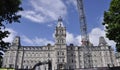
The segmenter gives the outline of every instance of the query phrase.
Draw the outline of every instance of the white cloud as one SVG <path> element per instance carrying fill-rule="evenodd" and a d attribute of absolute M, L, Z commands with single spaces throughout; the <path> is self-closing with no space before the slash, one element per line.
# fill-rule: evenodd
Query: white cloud
<path fill-rule="evenodd" d="M 75 41 L 78 46 L 80 46 L 82 44 L 81 41 L 81 35 L 80 35 L 75 38 L 76 40 Z"/>
<path fill-rule="evenodd" d="M 102 36 L 104 37 L 109 46 L 113 46 L 111 47 L 115 49 L 115 45 L 116 43 L 114 41 L 110 40 L 107 38 L 106 39 L 105 31 L 99 28 L 94 28 L 90 33 L 89 35 L 90 39 L 90 40 L 93 44 L 93 45 L 97 46 L 99 43 L 99 37 Z"/>
<path fill-rule="evenodd" d="M 36 37 L 32 39 L 28 38 L 28 37 L 23 35 L 21 40 L 27 44 L 30 45 L 47 45 L 49 43 L 53 45 L 54 45 L 54 42 L 49 40 L 45 38 L 40 38 Z M 68 45 L 71 43 L 72 43 L 76 45 L 81 45 L 81 36 L 79 36 L 75 37 L 72 33 L 67 32 L 66 41 Z M 54 32 L 53 35 L 54 39 L 55 37 L 54 36 Z"/>
<path fill-rule="evenodd" d="M 99 43 L 99 37 L 102 36 L 103 36 L 108 44 L 109 45 L 113 47 L 115 50 L 115 42 L 110 40 L 107 38 L 106 39 L 105 31 L 99 28 L 96 28 L 92 29 L 92 30 L 89 34 L 89 38 L 91 43 L 93 43 L 93 45 L 97 46 Z M 21 40 L 26 43 L 30 45 L 45 45 L 49 43 L 53 45 L 55 43 L 52 41 L 48 40 L 45 38 L 38 38 L 38 37 L 31 39 L 26 36 L 23 35 Z M 74 35 L 74 34 L 67 32 L 66 41 L 68 45 L 71 43 L 76 44 L 74 45 L 79 45 L 80 47 L 81 43 L 81 35 L 75 36 Z M 11 33 L 10 34 L 8 38 L 7 38 L 2 39 L 6 42 L 12 42 L 14 38 L 17 34 L 17 32 L 10 28 L 5 29 L 7 30 Z"/>
<path fill-rule="evenodd" d="M 32 21 L 40 23 L 52 21 L 57 20 L 58 17 L 61 16 L 63 17 L 66 16 L 67 12 L 67 8 L 63 1 L 61 0 L 29 0 L 29 2 L 28 2 L 31 6 L 32 7 L 28 9 L 23 11 L 24 12 L 20 12 L 21 15 L 26 18 Z"/>
<path fill-rule="evenodd" d="M 106 39 L 105 31 L 99 28 L 96 28 L 92 29 L 92 30 L 89 34 L 90 41 L 95 45 L 95 46 L 99 44 L 99 37 L 102 36 L 103 36 L 108 44 L 109 45 L 113 47 L 114 48 L 115 48 L 115 44 L 116 44 L 114 41 L 110 40 L 107 38 Z"/>
<path fill-rule="evenodd" d="M 36 46 L 34 45 L 47 45 L 49 43 L 53 45 L 55 43 L 52 41 L 48 40 L 44 38 L 38 38 L 38 37 L 31 39 L 25 36 L 22 36 L 22 41 L 26 43 L 27 44 Z"/>
<path fill-rule="evenodd" d="M 99 28 L 101 28 L 105 30 L 105 26 L 102 25 L 102 24 L 104 21 L 104 15 L 102 13 L 101 15 L 97 17 L 97 20 L 96 18 Z"/>
<path fill-rule="evenodd" d="M 89 34 L 89 38 L 91 43 L 95 46 L 97 46 L 99 43 L 99 37 L 103 36 L 108 44 L 108 45 L 113 47 L 115 50 L 115 45 L 116 43 L 114 41 L 110 40 L 107 38 L 106 39 L 105 31 L 99 28 L 96 28 L 92 29 L 92 30 Z M 74 34 L 67 32 L 67 35 L 66 40 L 67 44 L 73 43 L 73 44 L 77 45 L 81 45 L 81 35 L 79 35 L 75 37 Z"/>
<path fill-rule="evenodd" d="M 74 35 L 71 33 L 67 32 L 66 36 L 67 34 L 66 39 L 67 44 L 73 43 L 74 41 Z"/>
<path fill-rule="evenodd" d="M 26 36 L 23 35 L 22 37 L 22 41 L 24 41 L 24 42 L 29 44 L 32 45 L 34 44 L 32 40 Z"/>
<path fill-rule="evenodd" d="M 77 9 L 77 0 L 66 0 L 66 3 L 71 6 L 72 4 L 75 8 L 76 6 L 76 11 Z"/>
<path fill-rule="evenodd" d="M 105 38 L 107 43 L 108 43 L 109 46 L 113 46 L 112 47 L 114 50 L 115 48 L 116 43 L 112 40 L 110 40 L 107 38 Z"/>
<path fill-rule="evenodd" d="M 79 45 L 80 47 L 81 43 L 81 36 L 80 35 L 75 37 L 74 34 L 68 32 L 67 31 L 66 42 L 68 45 L 72 43 L 75 45 Z"/>
<path fill-rule="evenodd" d="M 11 43 L 16 35 L 17 35 L 17 32 L 10 28 L 8 28 L 4 29 L 10 32 L 9 36 L 3 39 L 5 42 L 10 42 Z"/>
<path fill-rule="evenodd" d="M 92 30 L 89 34 L 89 38 L 91 43 L 93 43 L 93 45 L 97 46 L 99 43 L 99 37 L 102 36 L 103 36 L 108 44 L 109 45 L 113 47 L 115 50 L 115 42 L 110 40 L 107 38 L 106 39 L 105 31 L 99 28 L 96 28 L 92 29 Z M 26 43 L 30 45 L 45 45 L 49 43 L 53 45 L 55 43 L 52 41 L 48 40 L 45 38 L 38 38 L 38 37 L 31 39 L 26 36 L 22 36 L 22 39 L 21 40 Z M 81 45 L 81 35 L 75 36 L 74 35 L 74 34 L 67 32 L 66 41 L 68 45 L 71 43 L 75 44 L 76 45 Z M 10 28 L 5 29 L 7 30 L 11 33 L 10 34 L 8 38 L 7 38 L 2 39 L 6 42 L 12 42 L 14 38 L 17 34 L 17 32 Z"/>
<path fill-rule="evenodd" d="M 49 27 L 53 27 L 54 26 L 51 22 L 51 24 L 46 25 Z"/>
<path fill-rule="evenodd" d="M 99 39 L 100 35 L 101 36 L 105 37 L 105 31 L 100 29 L 101 28 L 96 28 L 92 29 L 92 30 L 89 34 L 89 36 L 90 42 L 94 43 L 92 44 L 96 46 L 97 44 L 98 46 L 99 41 L 98 43 Z"/>
<path fill-rule="evenodd" d="M 22 15 L 22 16 L 32 21 L 37 22 L 44 22 L 45 20 L 45 18 L 41 16 L 41 15 L 36 13 L 35 11 L 26 10 L 22 12 L 19 13 Z"/>
<path fill-rule="evenodd" d="M 34 44 L 41 45 L 47 45 L 49 43 L 53 45 L 55 43 L 52 41 L 50 41 L 44 38 L 40 38 L 36 37 L 33 41 L 36 43 Z"/>
<path fill-rule="evenodd" d="M 98 21 L 97 22 L 101 24 L 102 24 L 104 17 L 103 15 L 99 16 L 97 18 Z"/>

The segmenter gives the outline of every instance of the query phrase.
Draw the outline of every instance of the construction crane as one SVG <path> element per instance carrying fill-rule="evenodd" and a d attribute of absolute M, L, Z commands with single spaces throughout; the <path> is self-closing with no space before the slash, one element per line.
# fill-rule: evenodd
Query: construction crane
<path fill-rule="evenodd" d="M 87 26 L 85 14 L 83 4 L 83 0 L 77 0 L 77 5 L 79 14 L 80 22 L 80 28 L 82 40 L 81 43 L 82 41 L 83 50 L 83 54 L 84 58 L 83 56 L 84 60 L 84 68 L 89 68 L 93 67 L 92 61 L 91 48 L 89 44 L 89 37 L 87 31 Z"/>

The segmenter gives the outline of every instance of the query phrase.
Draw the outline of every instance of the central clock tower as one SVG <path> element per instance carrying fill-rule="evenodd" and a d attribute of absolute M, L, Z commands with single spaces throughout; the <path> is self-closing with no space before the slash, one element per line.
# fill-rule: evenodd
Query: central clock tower
<path fill-rule="evenodd" d="M 66 40 L 66 29 L 63 24 L 62 18 L 60 17 L 59 16 L 57 27 L 56 25 L 55 34 L 55 49 L 56 53 L 55 53 L 57 69 L 62 69 L 60 68 L 65 69 L 66 68 L 67 58 L 67 53 Z"/>

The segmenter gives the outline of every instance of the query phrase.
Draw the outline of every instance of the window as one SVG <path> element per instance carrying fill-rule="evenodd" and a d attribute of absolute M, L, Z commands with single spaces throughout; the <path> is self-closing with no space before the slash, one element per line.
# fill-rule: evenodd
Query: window
<path fill-rule="evenodd" d="M 64 52 L 61 54 L 64 55 Z"/>
<path fill-rule="evenodd" d="M 62 60 L 64 63 L 64 58 Z"/>
<path fill-rule="evenodd" d="M 48 57 L 50 57 L 50 54 L 48 52 Z"/>
<path fill-rule="evenodd" d="M 30 70 L 32 67 L 33 66 L 30 66 Z"/>
<path fill-rule="evenodd" d="M 13 64 L 9 64 L 9 67 L 12 68 L 15 66 Z"/>
<path fill-rule="evenodd" d="M 46 66 L 45 65 L 45 70 L 46 70 Z"/>
<path fill-rule="evenodd" d="M 71 51 L 73 49 L 71 46 Z"/>
<path fill-rule="evenodd" d="M 6 64 L 4 67 L 6 68 Z"/>
<path fill-rule="evenodd" d="M 61 33 L 62 33 L 61 29 L 60 32 Z"/>
<path fill-rule="evenodd" d="M 50 50 L 50 47 L 48 47 L 48 50 Z"/>
<path fill-rule="evenodd" d="M 79 60 L 80 64 L 82 61 L 83 60 Z"/>
<path fill-rule="evenodd" d="M 23 62 L 25 63 L 25 59 Z"/>
<path fill-rule="evenodd" d="M 26 69 L 28 69 L 28 66 L 26 66 Z"/>
<path fill-rule="evenodd" d="M 59 44 L 59 39 L 58 42 Z"/>
<path fill-rule="evenodd" d="M 69 66 L 69 69 L 71 69 L 71 66 Z"/>
<path fill-rule="evenodd" d="M 81 55 L 78 56 L 81 57 Z"/>
<path fill-rule="evenodd" d="M 59 58 L 58 61 L 59 63 Z"/>
<path fill-rule="evenodd" d="M 97 62 L 97 60 L 94 60 L 94 62 Z"/>
<path fill-rule="evenodd" d="M 57 54 L 59 55 L 59 51 Z"/>
<path fill-rule="evenodd" d="M 31 62 L 32 63 L 33 63 L 32 59 Z"/>
<path fill-rule="evenodd" d="M 102 58 L 101 61 L 102 63 Z"/>
<path fill-rule="evenodd" d="M 73 64 L 73 60 L 72 58 L 72 62 Z"/>
<path fill-rule="evenodd" d="M 73 54 L 70 55 L 73 56 Z"/>
<path fill-rule="evenodd" d="M 105 52 L 106 56 L 108 55 L 107 51 L 106 54 Z"/>

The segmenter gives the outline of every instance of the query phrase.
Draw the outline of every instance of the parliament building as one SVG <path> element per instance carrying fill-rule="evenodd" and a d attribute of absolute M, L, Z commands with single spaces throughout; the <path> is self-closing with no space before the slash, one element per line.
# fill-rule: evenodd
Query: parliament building
<path fill-rule="evenodd" d="M 20 37 L 18 36 L 15 37 L 11 45 L 6 51 L 3 58 L 3 65 L 1 65 L 5 68 L 16 68 L 14 67 L 25 69 L 32 69 L 34 65 L 40 62 L 48 62 L 50 60 L 52 64 L 52 70 L 61 69 L 81 69 L 86 67 L 85 63 L 84 52 L 87 52 L 84 50 L 84 46 L 76 46 L 73 44 L 67 45 L 66 42 L 66 38 L 67 34 L 66 33 L 66 29 L 64 25 L 63 24 L 62 18 L 59 18 L 56 26 L 54 35 L 55 37 L 55 44 L 53 45 L 49 44 L 41 46 L 25 46 L 21 45 L 20 41 Z M 98 67 L 102 67 L 115 66 L 117 65 L 114 51 L 107 43 L 104 38 L 105 37 L 100 37 L 98 46 L 93 46 L 92 44 L 89 46 L 91 55 L 88 56 L 91 57 L 90 63 L 92 68 Z M 37 69 L 35 70 L 48 70 L 48 64 L 45 64 L 35 68 Z"/>

